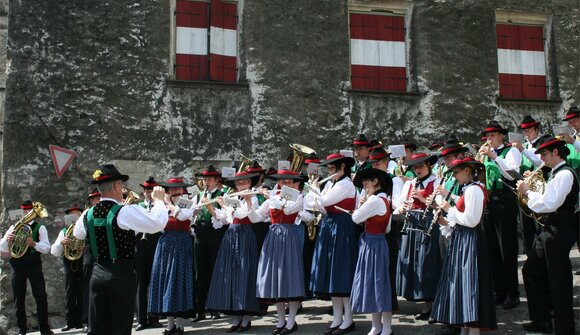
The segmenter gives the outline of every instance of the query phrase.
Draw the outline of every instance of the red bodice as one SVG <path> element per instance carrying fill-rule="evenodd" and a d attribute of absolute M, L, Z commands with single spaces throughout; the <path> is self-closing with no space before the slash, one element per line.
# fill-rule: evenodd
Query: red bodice
<path fill-rule="evenodd" d="M 386 230 L 389 223 L 392 212 L 391 206 L 389 202 L 386 198 L 381 198 L 385 203 L 387 210 L 384 215 L 379 215 L 368 218 L 365 222 L 365 232 L 369 234 L 385 234 Z"/>
<path fill-rule="evenodd" d="M 286 215 L 282 209 L 270 209 L 270 213 L 271 221 L 272 224 L 294 224 L 295 221 L 297 216 L 298 216 L 298 212 L 287 215 Z"/>

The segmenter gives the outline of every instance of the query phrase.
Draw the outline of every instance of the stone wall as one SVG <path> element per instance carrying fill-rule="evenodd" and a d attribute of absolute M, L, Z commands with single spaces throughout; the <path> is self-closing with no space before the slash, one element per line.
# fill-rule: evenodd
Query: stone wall
<path fill-rule="evenodd" d="M 557 123 L 565 109 L 579 100 L 579 46 L 580 14 L 577 0 L 539 1 L 417 0 L 408 3 L 411 93 L 405 94 L 363 94 L 350 91 L 348 9 L 348 0 L 305 1 L 271 0 L 239 0 L 238 60 L 239 84 L 183 83 L 171 81 L 170 0 L 130 1 L 90 1 L 10 1 L 8 32 L 8 66 L 5 92 L 0 87 L 0 96 L 6 96 L 2 139 L 2 195 L 0 203 L 4 209 L 16 208 L 24 196 L 46 203 L 53 217 L 48 222 L 50 237 L 54 240 L 62 224 L 63 209 L 74 202 L 82 202 L 90 187 L 86 181 L 98 164 L 110 161 L 121 162 L 136 183 L 153 171 L 159 180 L 172 175 L 190 176 L 203 160 L 222 162 L 238 159 L 241 153 L 273 164 L 288 153 L 288 143 L 300 143 L 316 149 L 324 156 L 332 150 L 347 148 L 351 137 L 361 131 L 390 143 L 401 137 L 412 138 L 422 145 L 453 132 L 467 141 L 479 142 L 478 134 L 489 119 L 495 118 L 513 129 L 527 113 L 550 125 Z M 551 19 L 549 62 L 557 80 L 550 102 L 517 103 L 498 100 L 495 13 L 497 8 L 548 13 Z M 63 296 L 61 261 L 44 255 L 52 323 L 62 326 Z M 56 179 L 47 144 L 53 144 L 75 150 L 78 155 L 72 168 L 60 179 Z M 11 291 L 7 278 L 11 268 L 5 263 L 0 269 L 0 306 L 4 315 L 11 315 Z M 5 30 L 0 30 L 0 45 L 4 44 Z M 5 231 L 9 223 L 4 218 L 0 231 Z M 0 52 L 0 67 L 5 64 Z"/>

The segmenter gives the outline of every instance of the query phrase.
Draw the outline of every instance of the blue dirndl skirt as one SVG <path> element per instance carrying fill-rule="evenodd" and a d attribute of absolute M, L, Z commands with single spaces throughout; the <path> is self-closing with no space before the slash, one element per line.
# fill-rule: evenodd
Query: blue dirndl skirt
<path fill-rule="evenodd" d="M 350 215 L 345 213 L 329 213 L 321 222 L 313 256 L 311 272 L 310 287 L 315 296 L 324 298 L 331 297 L 350 297 L 357 258 L 357 246 L 355 232 L 355 225 Z"/>
<path fill-rule="evenodd" d="M 256 236 L 251 224 L 230 224 L 222 239 L 212 276 L 206 305 L 207 309 L 221 311 L 227 314 L 245 315 L 254 314 L 260 314 L 260 308 L 256 296 L 256 283 L 258 260 L 258 246 Z"/>
<path fill-rule="evenodd" d="M 472 228 L 456 225 L 453 231 L 436 297 L 433 306 L 431 318 L 436 322 L 463 327 L 470 327 L 488 329 L 497 329 L 496 312 L 494 301 L 494 291 L 491 264 L 487 242 L 484 233 L 479 226 Z"/>
<path fill-rule="evenodd" d="M 441 270 L 442 262 L 439 244 L 440 231 L 437 226 L 431 232 L 430 238 L 418 231 L 409 230 L 406 235 L 401 235 L 399 256 L 398 260 L 396 286 L 398 295 L 410 301 L 433 301 L 435 297 Z M 409 214 L 409 219 L 408 228 L 415 229 L 427 230 L 432 220 L 432 214 L 430 214 L 423 220 L 421 219 L 423 210 L 412 210 Z"/>
<path fill-rule="evenodd" d="M 189 231 L 166 231 L 160 236 L 155 252 L 149 289 L 149 297 L 148 310 L 151 314 L 172 316 L 179 317 L 192 317 L 194 310 L 194 289 L 193 252 L 192 239 Z"/>
<path fill-rule="evenodd" d="M 299 225 L 297 225 L 293 224 L 272 224 L 269 229 L 262 247 L 258 268 L 257 283 L 257 297 L 270 302 L 302 300 L 305 295 L 302 244 L 300 231 L 304 229 Z"/>
<path fill-rule="evenodd" d="M 388 312 L 392 311 L 392 299 L 391 286 L 389 272 L 389 249 L 385 234 L 372 234 L 363 233 L 360 238 L 359 253 L 350 300 L 353 312 L 358 313 L 369 313 Z"/>

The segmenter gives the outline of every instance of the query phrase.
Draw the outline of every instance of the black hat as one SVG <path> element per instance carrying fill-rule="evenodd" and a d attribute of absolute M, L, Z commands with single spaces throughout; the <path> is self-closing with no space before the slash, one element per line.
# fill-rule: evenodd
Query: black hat
<path fill-rule="evenodd" d="M 195 174 L 195 177 L 219 177 L 221 176 L 221 172 L 214 167 L 213 165 L 210 165 L 200 173 Z"/>
<path fill-rule="evenodd" d="M 415 151 L 417 149 L 417 145 L 411 141 L 406 139 L 402 139 L 400 142 L 402 146 L 403 144 L 405 148 L 409 148 L 413 151 Z"/>
<path fill-rule="evenodd" d="M 140 184 L 141 187 L 147 189 L 151 189 L 156 186 L 158 186 L 158 183 L 155 181 L 153 176 L 151 176 L 142 184 Z"/>
<path fill-rule="evenodd" d="M 118 180 L 127 181 L 129 178 L 129 176 L 121 174 L 114 165 L 110 164 L 106 164 L 108 165 L 103 165 L 93 173 L 92 177 L 91 184 L 99 184 L 112 181 Z"/>
<path fill-rule="evenodd" d="M 382 146 L 382 142 L 377 139 L 372 139 L 369 144 L 369 148 L 372 150 L 374 149 Z"/>
<path fill-rule="evenodd" d="M 355 160 L 351 157 L 345 156 L 339 153 L 336 153 L 328 155 L 326 159 L 320 162 L 321 167 L 322 166 L 331 165 L 340 165 L 341 163 L 345 163 L 346 167 L 345 171 L 350 169 L 355 164 Z"/>
<path fill-rule="evenodd" d="M 448 140 L 448 142 L 447 140 L 441 149 L 440 147 L 440 155 L 444 157 L 448 155 L 453 154 L 463 153 L 468 151 L 470 150 L 466 147 L 462 146 L 458 141 L 452 140 Z"/>
<path fill-rule="evenodd" d="M 27 201 L 22 201 L 24 202 L 20 205 L 20 209 L 26 210 L 29 209 L 33 209 L 33 204 L 31 200 L 25 200 Z"/>
<path fill-rule="evenodd" d="M 520 125 L 520 129 L 524 130 L 529 128 L 539 126 L 541 122 L 537 122 L 534 118 L 529 115 L 528 115 L 526 116 L 525 116 Z"/>
<path fill-rule="evenodd" d="M 251 183 L 251 187 L 254 187 L 258 182 L 260 178 L 260 174 L 258 173 L 250 173 L 246 171 L 244 172 L 240 172 L 236 173 L 234 177 L 227 178 L 224 182 L 224 184 L 232 188 L 235 188 L 235 181 L 237 180 L 250 179 Z"/>
<path fill-rule="evenodd" d="M 320 160 L 316 153 L 315 154 L 314 152 L 307 155 L 306 154 L 305 160 L 305 164 L 315 163 L 318 164 L 320 163 Z"/>
<path fill-rule="evenodd" d="M 571 153 L 570 152 L 569 148 L 566 146 L 566 142 L 558 138 L 547 136 L 548 137 L 543 137 L 540 139 L 540 143 L 537 149 L 536 148 L 535 154 L 540 154 L 541 151 L 545 149 L 554 149 L 556 148 L 560 150 L 560 154 L 563 156 L 567 156 Z"/>
<path fill-rule="evenodd" d="M 192 184 L 186 183 L 185 184 L 183 177 L 174 177 L 168 179 L 164 182 L 160 182 L 159 185 L 165 188 L 185 188 L 193 185 Z"/>
<path fill-rule="evenodd" d="M 446 143 L 442 140 L 444 139 L 436 139 L 433 143 L 429 145 L 428 149 L 431 150 L 436 150 L 442 147 Z"/>
<path fill-rule="evenodd" d="M 65 210 L 65 214 L 69 214 L 72 211 L 77 211 L 81 212 L 83 211 L 79 206 L 78 204 L 73 204 L 71 207 Z"/>
<path fill-rule="evenodd" d="M 365 180 L 377 178 L 379 182 L 380 188 L 385 192 L 390 195 L 392 192 L 392 186 L 393 184 L 390 175 L 386 172 L 379 169 L 373 168 L 363 169 L 358 171 L 355 176 L 353 183 L 355 187 L 362 188 L 363 186 L 363 180 Z"/>
<path fill-rule="evenodd" d="M 87 199 L 89 199 L 95 197 L 101 197 L 101 194 L 97 188 L 94 188 L 91 192 L 87 197 Z"/>
<path fill-rule="evenodd" d="M 487 133 L 492 132 L 499 132 L 504 135 L 508 133 L 508 130 L 502 127 L 497 121 L 493 120 L 489 122 L 487 126 L 483 132 L 481 132 L 481 136 L 485 136 Z"/>
<path fill-rule="evenodd" d="M 466 158 L 453 160 L 453 161 L 445 173 L 452 173 L 453 169 L 459 166 L 465 165 L 469 165 L 476 170 L 480 170 L 484 169 L 484 164 L 476 160 L 472 157 L 464 157 Z"/>
<path fill-rule="evenodd" d="M 271 174 L 266 176 L 266 178 L 274 180 L 286 180 L 290 179 L 293 180 L 300 181 L 304 178 L 297 172 L 296 172 L 289 170 L 277 170 L 277 174 Z"/>
<path fill-rule="evenodd" d="M 267 171 L 258 163 L 259 162 L 255 160 L 251 163 L 253 164 L 244 172 L 253 173 L 257 173 L 259 174 L 264 173 Z"/>
<path fill-rule="evenodd" d="M 452 142 L 459 143 L 459 140 L 455 135 L 451 134 L 444 142 L 444 144 Z"/>
<path fill-rule="evenodd" d="M 374 163 L 380 161 L 384 159 L 388 159 L 390 155 L 391 154 L 382 147 L 376 147 L 370 154 L 366 162 L 370 163 Z"/>
<path fill-rule="evenodd" d="M 579 117 L 580 117 L 580 110 L 577 106 L 573 106 L 569 108 L 565 115 L 564 119 L 561 120 L 563 121 L 567 121 L 574 118 Z"/>
<path fill-rule="evenodd" d="M 272 167 L 269 167 L 266 172 L 266 175 L 272 175 L 277 173 L 277 172 L 276 168 Z"/>
<path fill-rule="evenodd" d="M 403 164 L 410 167 L 422 163 L 427 162 L 432 166 L 436 163 L 438 159 L 436 155 L 429 155 L 426 153 L 418 153 L 412 155 L 411 159 L 404 161 Z"/>
<path fill-rule="evenodd" d="M 358 135 L 354 137 L 351 143 L 352 146 L 357 146 L 370 147 L 370 142 L 366 136 L 367 135 L 362 134 L 358 134 Z"/>

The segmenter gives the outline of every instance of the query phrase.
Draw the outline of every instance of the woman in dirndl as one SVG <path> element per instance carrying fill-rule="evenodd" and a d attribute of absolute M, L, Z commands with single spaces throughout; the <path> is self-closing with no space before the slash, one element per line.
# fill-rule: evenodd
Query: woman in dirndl
<path fill-rule="evenodd" d="M 319 164 L 327 167 L 332 177 L 325 185 L 317 200 L 317 207 L 326 215 L 321 222 L 314 253 L 311 272 L 311 290 L 315 296 L 323 298 L 331 298 L 333 311 L 333 320 L 329 327 L 324 334 L 341 335 L 355 330 L 355 326 L 349 299 L 351 292 L 357 256 L 357 245 L 355 231 L 355 225 L 350 214 L 345 212 L 355 210 L 357 192 L 350 178 L 350 172 L 355 159 L 339 154 L 332 154 Z"/>
<path fill-rule="evenodd" d="M 455 160 L 449 168 L 448 172 L 452 172 L 457 181 L 463 188 L 463 193 L 457 202 L 455 207 L 451 207 L 449 203 L 443 202 L 439 207 L 448 213 L 446 218 L 440 217 L 438 221 L 442 226 L 442 233 L 447 236 L 451 236 L 446 258 L 431 315 L 433 321 L 461 328 L 461 335 L 476 335 L 480 333 L 480 329 L 493 330 L 497 329 L 493 282 L 490 256 L 487 241 L 480 224 L 487 197 L 484 185 L 478 180 L 478 176 L 485 176 L 483 164 L 469 157 L 459 160 Z"/>
<path fill-rule="evenodd" d="M 184 183 L 183 178 L 170 178 L 164 183 L 158 183 L 166 189 L 166 205 L 170 213 L 168 222 L 163 233 L 159 239 L 154 256 L 149 291 L 149 298 L 148 310 L 150 314 L 167 317 L 168 324 L 163 334 L 184 334 L 184 318 L 194 317 L 194 292 L 193 249 L 190 226 L 193 210 L 181 208 L 175 205 L 178 199 L 182 196 L 184 188 L 192 185 Z"/>
<path fill-rule="evenodd" d="M 229 225 L 222 239 L 211 280 L 206 306 L 208 310 L 219 311 L 225 314 L 233 315 L 232 323 L 227 332 L 245 332 L 251 328 L 250 315 L 257 315 L 261 313 L 256 296 L 256 280 L 259 255 L 258 243 L 251 223 L 259 222 L 251 218 L 249 214 L 259 208 L 257 196 L 252 194 L 247 194 L 233 198 L 229 198 L 227 204 L 225 198 L 218 198 L 222 209 L 215 209 L 215 216 L 212 220 L 215 229 L 221 228 L 224 224 Z M 248 191 L 258 183 L 259 175 L 245 172 L 238 172 L 234 177 L 228 178 L 224 183 L 231 187 L 235 187 L 239 191 Z"/>
<path fill-rule="evenodd" d="M 392 191 L 392 181 L 390 176 L 384 171 L 372 168 L 357 171 L 354 181 L 354 185 L 365 190 L 366 200 L 361 200 L 362 204 L 352 215 L 352 220 L 356 223 L 364 223 L 364 233 L 360 236 L 359 251 L 350 301 L 354 313 L 371 313 L 372 327 L 368 334 L 375 335 L 375 334 L 390 335 L 392 319 L 392 296 L 389 269 L 389 247 L 384 234 L 389 231 L 392 211 L 389 199 Z"/>
<path fill-rule="evenodd" d="M 305 296 L 302 249 L 302 242 L 301 226 L 295 222 L 303 206 L 303 198 L 298 189 L 303 178 L 296 172 L 288 170 L 278 170 L 276 174 L 270 175 L 266 178 L 277 180 L 277 187 L 275 187 L 274 194 L 256 211 L 249 216 L 258 215 L 254 220 L 262 221 L 269 216 L 271 224 L 263 244 L 258 265 L 257 286 L 257 298 L 264 303 L 274 303 L 277 309 L 278 321 L 272 334 L 290 334 L 296 331 L 298 327 L 295 319 L 300 303 Z M 288 199 L 284 193 L 287 189 L 296 190 L 296 199 Z M 287 301 L 289 314 L 287 322 L 285 316 L 285 305 Z"/>
<path fill-rule="evenodd" d="M 410 167 L 417 177 L 404 183 L 400 198 L 407 199 L 394 213 L 404 213 L 405 219 L 401 233 L 400 248 L 397 269 L 396 287 L 399 295 L 410 301 L 425 301 L 422 311 L 415 318 L 419 320 L 428 320 L 431 311 L 432 301 L 434 300 L 441 269 L 442 262 L 439 245 L 439 239 L 440 233 L 438 229 L 432 229 L 431 236 L 424 235 L 432 221 L 432 211 L 426 210 L 426 198 L 433 193 L 435 187 L 438 183 L 435 175 L 432 174 L 432 167 L 437 161 L 437 156 L 424 153 L 418 153 L 412 155 L 410 160 L 405 161 L 404 164 Z"/>

